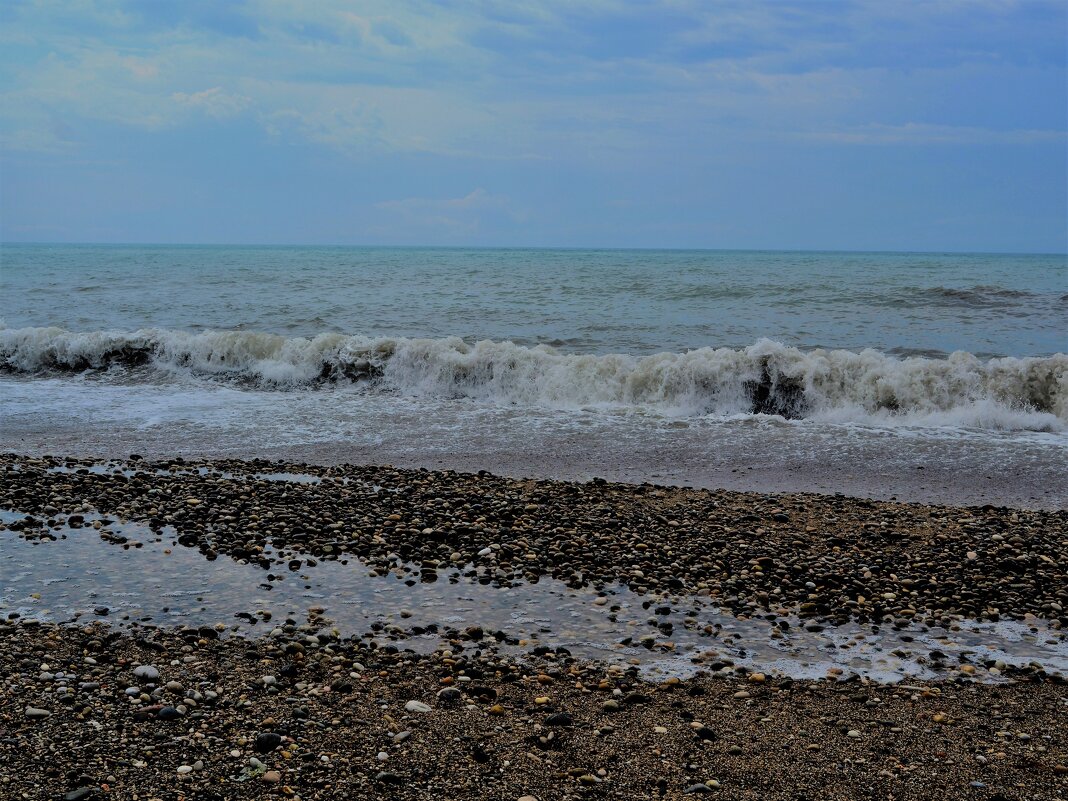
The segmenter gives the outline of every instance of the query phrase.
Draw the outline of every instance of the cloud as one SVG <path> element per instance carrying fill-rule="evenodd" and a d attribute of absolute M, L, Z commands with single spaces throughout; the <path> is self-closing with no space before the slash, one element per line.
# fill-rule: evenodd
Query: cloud
<path fill-rule="evenodd" d="M 773 229 L 781 242 L 807 242 L 809 228 L 798 223 L 807 210 L 791 207 L 772 225 L 764 208 L 798 193 L 789 188 L 795 180 L 807 196 L 832 183 L 827 210 L 857 181 L 856 196 L 840 212 L 886 203 L 863 194 L 876 183 L 858 177 L 885 168 L 887 180 L 935 173 L 960 198 L 979 174 L 998 196 L 970 193 L 993 209 L 1010 197 L 1034 196 L 1037 210 L 1062 225 L 1066 80 L 1063 0 L 932 0 L 918 4 L 878 0 L 647 0 L 433 2 L 429 0 L 239 0 L 222 4 L 209 0 L 36 0 L 0 5 L 0 134 L 6 168 L 29 150 L 20 191 L 69 195 L 65 170 L 77 161 L 124 160 L 132 173 L 179 171 L 185 156 L 206 155 L 173 180 L 219 196 L 222 170 L 243 169 L 272 189 L 258 192 L 268 210 L 303 180 L 309 216 L 292 230 L 305 238 L 327 211 L 345 238 L 376 229 L 382 241 L 435 241 L 479 231 L 467 241 L 567 241 L 639 241 L 638 227 L 689 226 L 695 244 L 714 226 L 752 214 L 755 243 Z M 269 225 L 269 236 L 281 237 L 289 215 Z M 888 158 L 866 159 L 865 146 L 885 148 Z M 978 159 L 974 145 L 1001 148 Z M 931 211 L 945 200 L 933 194 L 924 198 Z M 617 198 L 639 199 L 633 207 L 611 203 Z M 1057 194 L 1030 192 L 1039 183 Z M 947 165 L 950 145 L 961 149 Z"/>
<path fill-rule="evenodd" d="M 230 117 L 239 114 L 250 106 L 252 102 L 250 98 L 240 95 L 225 92 L 221 87 L 216 86 L 202 91 L 193 93 L 175 92 L 171 96 L 174 101 L 181 106 L 201 111 L 210 116 L 218 118 Z"/>
<path fill-rule="evenodd" d="M 374 208 L 401 218 L 408 229 L 415 226 L 423 232 L 452 234 L 469 234 L 477 232 L 487 218 L 500 218 L 516 224 L 527 220 L 527 213 L 513 207 L 512 201 L 506 196 L 493 194 L 479 186 L 463 196 L 448 198 L 418 197 L 382 201 L 374 204 Z"/>
<path fill-rule="evenodd" d="M 429 210 L 445 211 L 452 210 L 505 207 L 509 204 L 506 197 L 492 195 L 480 187 L 461 197 L 443 199 L 418 197 L 384 201 L 375 204 L 377 208 L 400 211 L 406 213 Z"/>
<path fill-rule="evenodd" d="M 1000 130 L 972 127 L 911 123 L 900 125 L 871 124 L 860 128 L 836 131 L 810 132 L 798 134 L 803 138 L 815 141 L 855 145 L 1021 145 L 1063 142 L 1068 141 L 1068 132 L 1055 130 L 1032 130 L 1020 129 Z"/>
<path fill-rule="evenodd" d="M 13 43 L 5 52 L 6 78 L 0 78 L 0 114 L 11 128 L 32 129 L 30 105 L 67 119 L 94 119 L 156 130 L 195 123 L 198 115 L 221 119 L 250 111 L 267 132 L 360 158 L 369 151 L 430 153 L 462 159 L 601 158 L 603 153 L 641 153 L 697 133 L 742 139 L 772 131 L 816 131 L 808 139 L 844 143 L 941 141 L 936 127 L 993 128 L 981 119 L 983 103 L 932 104 L 928 98 L 1012 73 L 1022 81 L 1064 70 L 1063 11 L 1056 2 L 942 0 L 907 7 L 866 0 L 830 4 L 796 0 L 775 3 L 681 0 L 642 4 L 603 0 L 580 5 L 554 0 L 527 6 L 496 0 L 454 6 L 411 2 L 323 0 L 312 5 L 280 0 L 246 0 L 223 9 L 205 0 L 151 4 L 81 0 L 67 7 L 53 3 L 15 5 L 0 37 Z M 1027 131 L 1059 130 L 1058 114 L 1037 108 L 1020 128 Z M 894 132 L 898 119 L 922 119 L 932 130 Z"/>

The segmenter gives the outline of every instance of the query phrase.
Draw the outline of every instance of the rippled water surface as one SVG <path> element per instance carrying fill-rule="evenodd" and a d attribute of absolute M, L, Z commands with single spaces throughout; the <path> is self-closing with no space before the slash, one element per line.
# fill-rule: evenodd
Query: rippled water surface
<path fill-rule="evenodd" d="M 237 329 L 306 337 L 330 331 L 361 335 L 508 340 L 524 345 L 551 344 L 572 352 L 647 354 L 704 347 L 745 347 L 765 337 L 791 346 L 878 350 L 895 355 L 930 355 L 962 350 L 981 355 L 1037 356 L 1064 351 L 1068 319 L 1068 264 L 1064 256 L 716 251 L 599 251 L 595 250 L 4 245 L 0 315 L 8 327 L 53 326 L 77 330 L 163 328 L 190 330 Z"/>

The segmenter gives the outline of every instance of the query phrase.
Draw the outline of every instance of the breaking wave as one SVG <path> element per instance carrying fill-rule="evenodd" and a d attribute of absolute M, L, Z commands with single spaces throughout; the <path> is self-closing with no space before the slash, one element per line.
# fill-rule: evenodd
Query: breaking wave
<path fill-rule="evenodd" d="M 124 366 L 126 375 L 179 373 L 273 389 L 294 389 L 347 381 L 371 391 L 563 408 L 646 408 L 673 415 L 767 414 L 834 421 L 872 420 L 934 426 L 960 426 L 1013 430 L 1064 431 L 1068 422 L 1068 356 L 983 359 L 962 351 L 944 358 L 896 357 L 876 351 L 802 350 L 765 339 L 745 348 L 706 348 L 645 356 L 566 353 L 548 346 L 526 347 L 507 341 L 467 342 L 461 339 L 377 338 L 328 334 L 303 339 L 243 331 L 189 332 L 170 330 L 72 332 L 57 328 L 0 329 L 0 370 L 25 374 L 101 371 Z"/>

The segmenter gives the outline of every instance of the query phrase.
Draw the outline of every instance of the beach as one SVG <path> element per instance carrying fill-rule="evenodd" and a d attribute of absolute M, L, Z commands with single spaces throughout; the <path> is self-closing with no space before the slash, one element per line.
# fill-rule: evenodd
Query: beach
<path fill-rule="evenodd" d="M 1068 801 L 1068 106 L 1068 5 L 1062 0 L 942 2 L 671 0 L 513 3 L 41 0 L 0 5 L 0 801 L 1004 801 Z"/>
<path fill-rule="evenodd" d="M 1063 719 L 1067 707 L 1065 512 L 992 507 L 940 507 L 811 494 L 770 495 L 631 484 L 508 479 L 488 474 L 253 460 L 86 460 L 6 454 L 3 465 L 3 536 L 6 620 L 3 625 L 3 781 L 14 797 L 291 798 L 399 797 L 678 798 L 709 793 L 724 798 L 1058 798 L 1068 789 Z M 69 575 L 60 571 L 64 549 L 80 549 Z M 31 765 L 50 766 L 31 785 L 22 778 Z M 138 582 L 163 577 L 155 591 Z M 180 559 L 172 573 L 156 565 Z"/>
<path fill-rule="evenodd" d="M 727 799 L 1055 799 L 1068 795 L 1068 509 L 1064 262 L 1056 256 L 936 254 L 24 245 L 4 250 L 5 307 L 0 339 L 0 797 L 35 799 L 426 798 L 560 799 L 721 797 Z"/>
<path fill-rule="evenodd" d="M 1039 679 L 1004 685 L 976 684 L 966 677 L 922 685 L 882 685 L 863 682 L 793 681 L 755 674 L 654 683 L 550 653 L 518 662 L 497 658 L 491 646 L 458 637 L 426 657 L 312 636 L 298 626 L 266 640 L 218 639 L 216 633 L 149 630 L 125 634 L 97 625 L 81 628 L 3 624 L 0 630 L 4 701 L 0 717 L 3 794 L 10 798 L 388 798 L 596 799 L 717 797 L 727 799 L 985 798 L 1048 799 L 1063 797 L 1068 780 L 1063 732 L 1065 685 Z"/>

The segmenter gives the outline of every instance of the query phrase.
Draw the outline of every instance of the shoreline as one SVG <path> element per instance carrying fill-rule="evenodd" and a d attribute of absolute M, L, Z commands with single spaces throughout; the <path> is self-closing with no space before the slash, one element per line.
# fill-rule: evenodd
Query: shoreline
<path fill-rule="evenodd" d="M 837 622 L 951 616 L 993 620 L 1030 614 L 1068 626 L 1068 566 L 1063 559 L 1068 532 L 1068 512 L 983 507 L 947 507 L 810 494 L 773 495 L 591 480 L 580 483 L 382 466 L 323 466 L 265 460 L 131 460 L 94 468 L 94 460 L 0 454 L 6 481 L 0 493 L 3 508 L 41 517 L 90 511 L 146 523 L 156 532 L 169 525 L 183 545 L 238 559 L 283 564 L 289 552 L 326 560 L 351 556 L 385 572 L 396 555 L 414 564 L 413 578 L 425 578 L 449 567 L 475 565 L 474 575 L 504 586 L 549 575 L 571 586 L 601 588 L 616 581 L 639 593 L 674 591 L 707 596 L 732 610 L 748 613 L 790 607 Z M 270 475 L 305 477 L 311 481 L 272 481 Z M 35 519 L 32 526 L 50 528 L 48 521 Z M 264 548 L 271 545 L 276 553 L 265 559 Z"/>
<path fill-rule="evenodd" d="M 1031 454 L 970 452 L 971 444 L 948 439 L 927 441 L 914 453 L 901 452 L 892 466 L 878 460 L 874 444 L 843 452 L 830 448 L 823 454 L 811 454 L 804 460 L 786 455 L 747 450 L 743 441 L 726 448 L 676 442 L 630 449 L 599 448 L 596 438 L 570 437 L 563 441 L 551 435 L 505 451 L 484 437 L 468 442 L 463 455 L 438 443 L 425 442 L 418 450 L 392 442 L 373 443 L 329 442 L 271 446 L 239 444 L 189 445 L 177 448 L 170 434 L 121 429 L 107 431 L 74 427 L 66 432 L 28 432 L 0 437 L 0 453 L 23 453 L 38 458 L 59 454 L 96 461 L 123 460 L 132 454 L 163 461 L 178 456 L 188 459 L 279 460 L 324 468 L 384 464 L 402 468 L 475 473 L 484 470 L 516 480 L 586 482 L 596 478 L 627 484 L 652 483 L 666 487 L 768 494 L 810 494 L 941 506 L 974 507 L 989 505 L 1027 510 L 1068 511 L 1068 490 L 1063 481 L 1063 464 L 1055 449 L 1038 460 Z"/>

